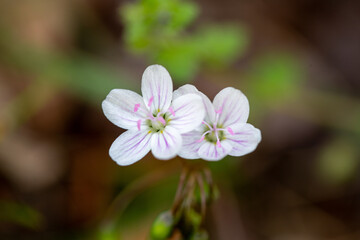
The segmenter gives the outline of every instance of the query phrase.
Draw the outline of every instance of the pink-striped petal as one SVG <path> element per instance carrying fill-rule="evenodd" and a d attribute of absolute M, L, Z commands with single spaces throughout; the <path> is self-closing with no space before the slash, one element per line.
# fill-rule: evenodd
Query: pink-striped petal
<path fill-rule="evenodd" d="M 173 96 L 173 100 L 174 100 L 179 97 L 189 93 L 194 93 L 199 95 L 202 99 L 206 113 L 205 116 L 205 121 L 208 122 L 214 122 L 215 120 L 215 110 L 212 103 L 206 95 L 199 91 L 198 90 L 196 87 L 190 84 L 187 84 L 183 86 L 174 91 Z"/>
<path fill-rule="evenodd" d="M 224 127 L 227 127 L 235 123 L 246 123 L 249 115 L 249 103 L 246 97 L 241 91 L 231 87 L 229 87 L 220 91 L 215 97 L 213 103 L 215 109 L 220 112 L 218 123 Z"/>
<path fill-rule="evenodd" d="M 108 119 L 114 124 L 122 128 L 126 129 L 137 128 L 139 119 L 144 119 L 148 111 L 146 107 L 143 102 L 143 98 L 138 94 L 134 92 L 129 90 L 119 89 L 114 89 L 108 94 L 106 98 L 102 103 L 103 112 Z"/>
<path fill-rule="evenodd" d="M 179 132 L 174 128 L 170 126 L 166 126 L 166 128 L 162 131 L 160 131 L 156 133 L 154 133 L 151 139 L 151 150 L 154 156 L 159 159 L 162 160 L 167 160 L 172 158 L 176 156 L 182 145 L 182 138 Z"/>
<path fill-rule="evenodd" d="M 115 140 L 110 148 L 109 153 L 110 157 L 119 165 L 124 166 L 132 164 L 138 161 L 144 157 L 150 150 L 151 146 L 151 135 L 148 131 L 144 131 L 128 130 L 122 134 Z"/>
<path fill-rule="evenodd" d="M 173 100 L 186 94 L 193 93 L 197 94 L 199 92 L 197 88 L 193 85 L 189 84 L 186 84 L 182 86 L 177 89 L 173 92 Z"/>
<path fill-rule="evenodd" d="M 170 116 L 170 120 L 169 125 L 176 129 L 181 133 L 185 133 L 193 130 L 200 125 L 204 118 L 205 112 L 201 97 L 196 94 L 186 94 L 175 99 L 172 103 L 172 109 L 176 116 Z"/>
<path fill-rule="evenodd" d="M 173 84 L 170 76 L 167 70 L 163 66 L 159 65 L 152 65 L 147 67 L 143 74 L 141 87 L 142 93 L 144 100 L 145 105 L 150 109 L 151 113 L 162 111 L 164 112 L 167 111 L 170 105 L 172 98 Z"/>
<path fill-rule="evenodd" d="M 183 142 L 182 147 L 179 152 L 179 156 L 186 159 L 196 159 L 200 158 L 198 152 L 199 149 L 204 142 L 199 140 L 203 139 L 202 138 L 202 132 L 194 130 L 194 131 L 189 132 L 182 135 Z"/>
<path fill-rule="evenodd" d="M 255 150 L 261 140 L 261 134 L 260 130 L 254 127 L 253 125 L 249 124 L 235 124 L 230 126 L 233 132 L 233 134 L 226 134 L 226 137 L 229 142 L 232 146 L 232 149 L 229 155 L 234 156 L 242 156 L 251 152 Z"/>
<path fill-rule="evenodd" d="M 231 144 L 226 140 L 222 140 L 220 146 L 218 144 L 205 141 L 203 141 L 203 143 L 199 149 L 198 151 L 199 157 L 205 160 L 212 161 L 216 161 L 220 160 L 226 156 L 227 155 L 228 155 L 232 148 Z"/>

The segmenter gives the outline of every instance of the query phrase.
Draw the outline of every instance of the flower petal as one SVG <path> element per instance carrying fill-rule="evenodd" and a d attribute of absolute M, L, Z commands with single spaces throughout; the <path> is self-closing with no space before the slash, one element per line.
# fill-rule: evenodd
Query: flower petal
<path fill-rule="evenodd" d="M 152 65 L 147 67 L 143 74 L 142 79 L 141 89 L 145 104 L 150 109 L 151 113 L 162 111 L 167 111 L 170 105 L 172 98 L 173 84 L 170 76 L 167 70 L 163 66 L 159 65 Z"/>
<path fill-rule="evenodd" d="M 172 158 L 176 156 L 181 147 L 182 143 L 182 138 L 179 132 L 174 128 L 170 126 L 166 126 L 164 130 L 157 133 L 154 133 L 151 139 L 151 149 L 154 156 L 159 159 L 163 160 L 167 160 Z"/>
<path fill-rule="evenodd" d="M 170 115 L 171 120 L 168 124 L 176 129 L 181 133 L 185 133 L 193 130 L 199 126 L 203 120 L 205 113 L 204 106 L 202 100 L 200 96 L 196 94 L 187 94 L 182 96 L 175 99 L 172 103 Z"/>
<path fill-rule="evenodd" d="M 229 126 L 235 123 L 246 123 L 249 115 L 249 105 L 248 100 L 244 94 L 241 91 L 231 87 L 229 87 L 220 91 L 215 97 L 213 103 L 216 111 L 221 111 L 218 122 L 221 125 L 225 127 Z"/>
<path fill-rule="evenodd" d="M 206 113 L 205 116 L 205 120 L 206 122 L 211 123 L 215 121 L 215 111 L 212 103 L 206 95 L 199 91 L 198 90 L 196 87 L 190 84 L 187 84 L 183 86 L 174 91 L 173 96 L 173 100 L 181 96 L 189 93 L 193 93 L 197 94 L 202 97 L 202 98 Z"/>
<path fill-rule="evenodd" d="M 223 140 L 222 142 L 221 140 L 221 147 L 217 146 L 217 144 L 205 141 L 203 141 L 203 143 L 200 148 L 199 147 L 198 153 L 200 157 L 201 158 L 205 160 L 212 161 L 217 161 L 222 159 L 223 158 L 231 151 L 232 147 L 228 141 L 227 140 Z"/>
<path fill-rule="evenodd" d="M 199 149 L 204 142 L 199 142 L 202 136 L 202 132 L 200 132 L 195 130 L 184 134 L 182 134 L 182 136 L 183 142 L 182 147 L 178 153 L 180 157 L 187 159 L 196 159 L 200 158 L 198 152 Z"/>
<path fill-rule="evenodd" d="M 138 161 L 146 155 L 150 150 L 151 146 L 150 142 L 152 134 L 147 131 L 138 131 L 128 130 L 122 134 L 115 140 L 110 148 L 109 153 L 110 157 L 119 165 L 124 166 L 132 164 Z"/>
<path fill-rule="evenodd" d="M 108 119 L 114 124 L 122 128 L 126 129 L 135 128 L 139 119 L 143 119 L 148 111 L 143 102 L 143 98 L 138 94 L 134 92 L 129 90 L 119 89 L 114 89 L 108 94 L 106 98 L 102 103 L 103 112 Z"/>
<path fill-rule="evenodd" d="M 182 86 L 177 89 L 173 92 L 173 97 L 172 95 L 173 100 L 174 100 L 179 97 L 181 97 L 181 96 L 189 93 L 193 93 L 197 94 L 199 92 L 197 88 L 193 85 L 189 84 L 186 84 Z"/>
<path fill-rule="evenodd" d="M 234 156 L 242 156 L 251 152 L 254 151 L 261 140 L 261 134 L 260 130 L 254 127 L 253 125 L 249 124 L 234 124 L 230 126 L 229 126 L 233 134 L 226 133 L 226 137 L 227 139 L 233 147 L 229 155 Z"/>

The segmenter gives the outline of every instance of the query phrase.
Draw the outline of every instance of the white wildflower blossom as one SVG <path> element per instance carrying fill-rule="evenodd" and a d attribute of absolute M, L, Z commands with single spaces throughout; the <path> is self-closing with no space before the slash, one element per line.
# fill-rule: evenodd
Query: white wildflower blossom
<path fill-rule="evenodd" d="M 180 97 L 186 94 L 193 93 L 197 94 L 202 97 L 203 103 L 206 110 L 205 118 L 201 126 L 193 131 L 183 134 L 183 146 L 179 153 L 182 158 L 193 159 L 201 158 L 210 161 L 216 161 L 222 159 L 227 155 L 236 156 L 241 156 L 249 153 L 255 150 L 258 144 L 261 140 L 261 134 L 260 130 L 247 123 L 249 112 L 249 106 L 248 99 L 241 91 L 231 87 L 225 88 L 216 95 L 212 104 L 209 98 L 200 92 L 192 85 L 185 85 L 174 92 L 174 97 Z"/>
<path fill-rule="evenodd" d="M 205 112 L 201 97 L 195 93 L 188 93 L 173 97 L 173 86 L 171 78 L 167 70 L 163 67 L 159 65 L 152 65 L 147 68 L 143 74 L 141 88 L 142 96 L 130 90 L 119 89 L 115 89 L 110 92 L 102 104 L 103 111 L 107 118 L 114 124 L 127 130 L 116 139 L 110 148 L 109 153 L 112 159 L 120 165 L 129 165 L 138 161 L 142 158 L 151 150 L 154 156 L 159 159 L 166 160 L 175 157 L 179 151 L 183 142 L 181 134 L 189 132 L 201 125 Z"/>

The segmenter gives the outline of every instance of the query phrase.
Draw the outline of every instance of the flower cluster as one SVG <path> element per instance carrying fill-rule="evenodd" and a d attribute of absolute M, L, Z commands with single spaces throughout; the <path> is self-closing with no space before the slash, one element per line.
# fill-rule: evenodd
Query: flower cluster
<path fill-rule="evenodd" d="M 109 120 L 116 125 L 127 130 L 116 139 L 110 148 L 109 153 L 112 159 L 120 165 L 129 165 L 143 158 L 150 150 L 157 159 L 167 160 L 178 155 L 184 158 L 191 159 L 201 158 L 205 160 L 214 161 L 219 160 L 227 155 L 240 156 L 252 152 L 257 146 L 261 139 L 260 131 L 247 122 L 249 114 L 249 104 L 245 95 L 239 90 L 229 87 L 219 92 L 212 103 L 206 96 L 191 85 L 185 85 L 174 91 L 171 77 L 165 68 L 159 65 L 152 65 L 147 68 L 143 74 L 141 88 L 142 96 L 129 90 L 115 89 L 110 92 L 102 104 L 103 112 Z"/>

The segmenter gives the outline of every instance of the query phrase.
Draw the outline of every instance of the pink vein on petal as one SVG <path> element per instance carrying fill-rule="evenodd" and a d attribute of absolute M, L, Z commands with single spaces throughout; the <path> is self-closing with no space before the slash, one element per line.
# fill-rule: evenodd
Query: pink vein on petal
<path fill-rule="evenodd" d="M 167 150 L 169 147 L 169 145 L 167 140 L 165 136 L 165 134 L 163 134 L 163 138 L 165 142 Z"/>
<path fill-rule="evenodd" d="M 152 96 L 149 101 L 148 103 L 148 107 L 150 107 L 154 99 L 154 96 Z"/>
<path fill-rule="evenodd" d="M 128 152 L 138 147 L 143 141 L 147 136 L 149 134 L 147 134 L 139 141 L 138 141 L 132 146 L 125 150 L 125 152 Z M 147 144 L 150 140 L 150 138 L 149 138 L 146 144 L 143 145 L 141 149 L 138 150 L 139 153 L 144 147 L 146 147 Z M 140 135 L 139 133 L 137 136 Z M 133 137 L 131 140 L 134 139 Z"/>
<path fill-rule="evenodd" d="M 172 107 L 170 107 L 169 110 L 172 115 L 175 116 L 175 113 Z"/>
<path fill-rule="evenodd" d="M 139 119 L 137 122 L 137 127 L 140 132 L 141 127 L 140 129 L 141 125 L 141 121 L 143 120 Z"/>

